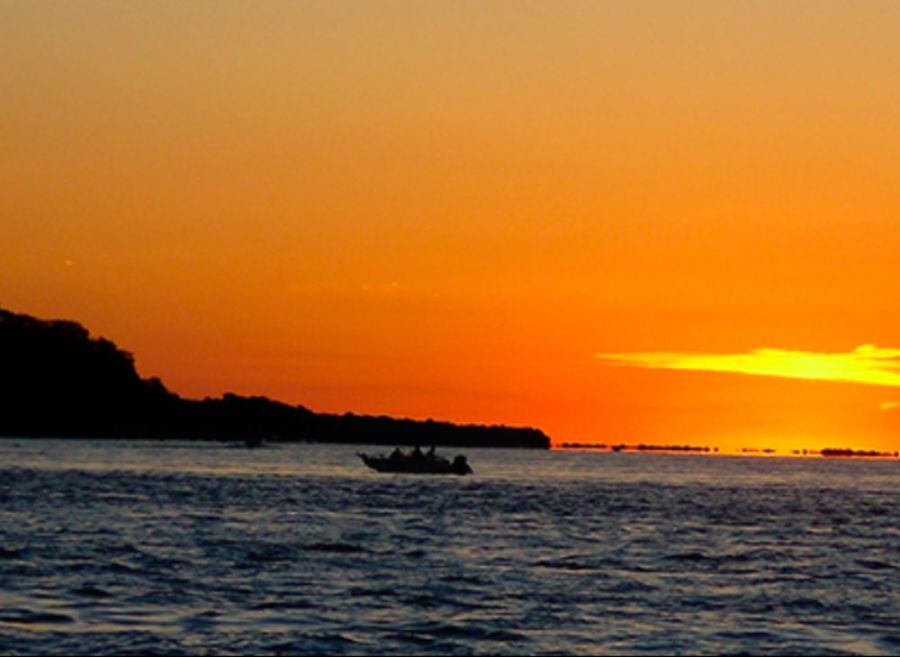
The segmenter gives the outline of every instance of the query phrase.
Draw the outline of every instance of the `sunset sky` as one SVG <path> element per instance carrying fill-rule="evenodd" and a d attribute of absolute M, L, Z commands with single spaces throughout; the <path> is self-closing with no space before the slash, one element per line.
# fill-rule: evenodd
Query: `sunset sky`
<path fill-rule="evenodd" d="M 720 447 L 900 449 L 900 1 L 504 2 L 279 2 L 45 1 L 0 2 L 0 306 L 46 318 L 72 318 L 134 353 L 140 374 L 159 377 L 180 395 L 261 394 L 318 410 L 538 426 L 556 441 L 685 443 Z"/>

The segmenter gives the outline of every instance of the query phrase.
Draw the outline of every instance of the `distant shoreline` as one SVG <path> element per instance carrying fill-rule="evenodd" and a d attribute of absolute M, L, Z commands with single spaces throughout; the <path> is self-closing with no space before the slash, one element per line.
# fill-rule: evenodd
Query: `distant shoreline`
<path fill-rule="evenodd" d="M 105 338 L 94 338 L 84 327 L 74 321 L 41 319 L 0 309 L 0 362 L 5 363 L 0 375 L 0 435 L 20 438 L 167 439 L 254 443 L 305 442 L 317 443 L 549 449 L 552 440 L 538 428 L 466 424 L 365 415 L 317 413 L 299 405 L 291 405 L 261 396 L 244 396 L 228 393 L 216 398 L 188 400 L 168 390 L 158 378 L 142 379 L 135 369 L 133 357 Z"/>
<path fill-rule="evenodd" d="M 802 450 L 795 449 L 780 451 L 770 448 L 744 448 L 734 451 L 721 451 L 717 448 L 683 445 L 649 445 L 645 444 L 629 445 L 622 444 L 612 445 L 601 443 L 582 443 L 564 442 L 552 448 L 561 451 L 580 451 L 643 454 L 651 453 L 677 455 L 756 457 L 760 458 L 773 457 L 807 458 L 820 457 L 831 459 L 900 459 L 900 452 L 882 452 L 875 450 L 856 450 L 845 448 L 806 449 Z"/>

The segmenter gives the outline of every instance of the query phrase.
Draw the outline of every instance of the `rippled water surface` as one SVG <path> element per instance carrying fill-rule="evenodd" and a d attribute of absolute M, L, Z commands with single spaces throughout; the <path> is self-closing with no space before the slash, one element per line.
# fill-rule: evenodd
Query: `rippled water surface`
<path fill-rule="evenodd" d="M 293 654 L 900 654 L 900 464 L 896 461 L 842 461 L 488 450 L 465 450 L 477 474 L 467 478 L 381 475 L 365 470 L 352 446 L 278 445 L 248 451 L 209 443 L 22 440 L 0 439 L 0 653 Z"/>

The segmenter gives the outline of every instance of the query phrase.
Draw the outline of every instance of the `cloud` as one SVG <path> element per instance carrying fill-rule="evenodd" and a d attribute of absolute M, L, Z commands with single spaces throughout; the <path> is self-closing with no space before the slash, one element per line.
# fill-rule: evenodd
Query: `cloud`
<path fill-rule="evenodd" d="M 772 349 L 760 349 L 745 353 L 731 354 L 709 354 L 666 352 L 650 352 L 607 354 L 596 354 L 598 359 L 609 365 L 641 368 L 717 372 L 738 373 L 747 375 L 854 383 L 879 386 L 900 387 L 900 349 L 880 348 L 873 345 L 863 345 L 847 353 L 827 353 Z"/>
<path fill-rule="evenodd" d="M 880 409 L 884 411 L 889 411 L 894 410 L 900 408 L 900 401 L 890 401 L 888 402 L 884 402 L 879 405 Z"/>

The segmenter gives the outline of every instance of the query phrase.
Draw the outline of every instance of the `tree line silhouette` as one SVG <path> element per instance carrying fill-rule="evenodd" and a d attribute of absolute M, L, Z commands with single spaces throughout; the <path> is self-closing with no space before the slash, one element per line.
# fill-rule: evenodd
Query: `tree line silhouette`
<path fill-rule="evenodd" d="M 0 436 L 33 437 L 162 438 L 225 440 L 307 441 L 336 443 L 549 448 L 551 440 L 539 429 L 500 426 L 462 425 L 430 420 L 420 421 L 379 416 L 316 413 L 300 405 L 294 406 L 260 396 L 242 396 L 226 392 L 222 397 L 188 400 L 168 390 L 158 378 L 140 378 L 131 355 L 107 339 L 92 337 L 86 328 L 71 320 L 44 320 L 0 308 Z"/>

